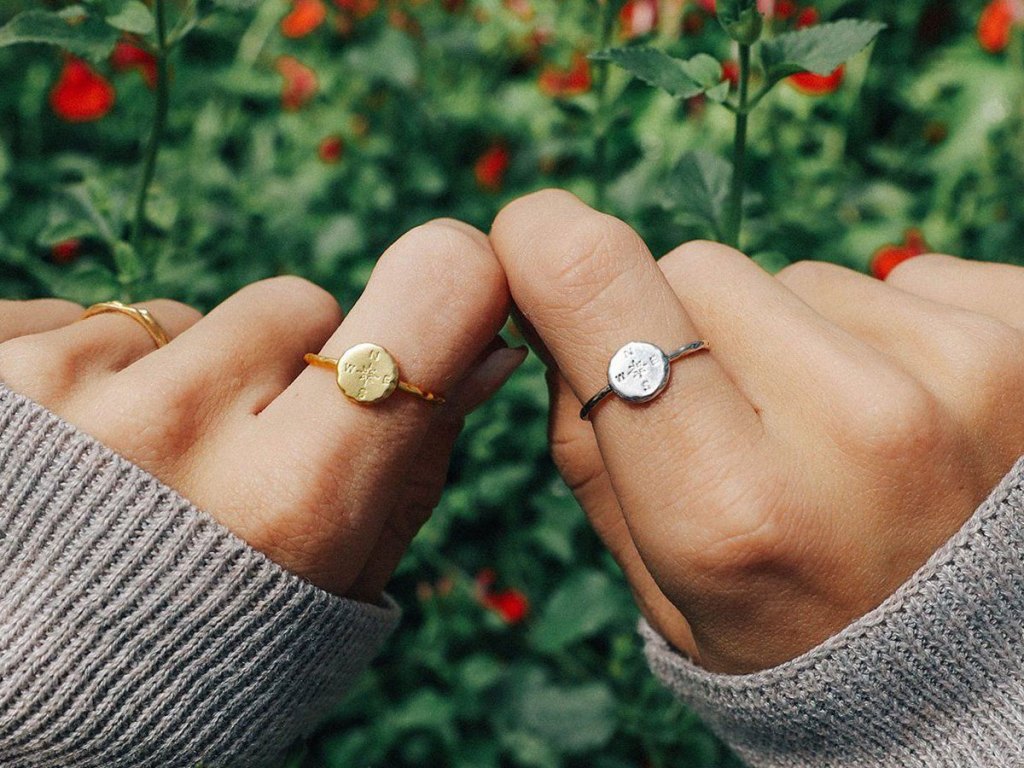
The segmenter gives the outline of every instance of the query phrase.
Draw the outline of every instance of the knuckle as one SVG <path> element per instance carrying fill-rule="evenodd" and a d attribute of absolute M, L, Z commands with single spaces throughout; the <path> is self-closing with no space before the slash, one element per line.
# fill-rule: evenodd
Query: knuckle
<path fill-rule="evenodd" d="M 202 314 L 199 310 L 185 303 L 169 299 L 161 298 L 146 302 L 142 305 L 148 309 L 159 318 L 162 315 L 177 318 L 179 321 L 193 323 L 201 319 Z"/>
<path fill-rule="evenodd" d="M 69 300 L 54 298 L 41 298 L 16 303 L 22 303 L 31 310 L 53 317 L 71 320 L 75 319 L 84 312 L 84 306 Z"/>
<path fill-rule="evenodd" d="M 744 266 L 749 259 L 739 251 L 726 245 L 704 240 L 694 240 L 678 246 L 659 260 L 659 264 L 668 279 L 681 278 L 688 276 L 709 274 L 719 277 L 724 266 L 731 266 L 737 262 Z"/>
<path fill-rule="evenodd" d="M 555 188 L 549 188 L 527 194 L 507 204 L 498 214 L 494 223 L 494 228 L 498 230 L 505 229 L 506 225 L 513 226 L 518 222 L 531 218 L 535 212 L 565 207 L 567 204 L 577 206 L 583 205 L 580 199 L 566 190 Z"/>
<path fill-rule="evenodd" d="M 950 353 L 960 374 L 961 386 L 968 392 L 964 402 L 976 402 L 983 413 L 995 412 L 1001 409 L 1012 409 L 1024 393 L 1024 334 L 998 320 L 981 316 L 976 316 L 959 325 L 950 342 Z"/>
<path fill-rule="evenodd" d="M 281 303 L 290 310 L 294 308 L 298 316 L 309 318 L 321 322 L 328 327 L 334 328 L 341 324 L 342 312 L 337 301 L 327 290 L 304 278 L 291 275 L 280 275 L 260 281 L 249 287 L 255 294 L 259 306 L 266 307 L 278 314 L 292 316 L 290 311 L 281 312 Z"/>
<path fill-rule="evenodd" d="M 547 301 L 556 301 L 559 305 L 572 312 L 578 311 L 597 298 L 612 285 L 631 274 L 641 260 L 650 257 L 642 240 L 629 226 L 610 216 L 596 213 L 580 217 L 565 226 L 559 236 L 559 241 L 550 256 L 537 265 L 539 274 L 544 278 Z"/>
<path fill-rule="evenodd" d="M 711 584 L 739 583 L 781 566 L 793 559 L 793 537 L 789 535 L 790 524 L 784 513 L 786 508 L 775 500 L 773 493 L 758 492 L 760 496 L 752 496 L 752 490 L 742 488 L 733 502 L 722 505 L 721 500 L 712 504 L 713 508 L 720 511 L 715 517 L 715 523 L 708 533 L 707 540 L 689 552 L 688 559 L 694 571 Z"/>
<path fill-rule="evenodd" d="M 510 300 L 505 274 L 483 235 L 464 223 L 450 219 L 436 219 L 409 231 L 385 252 L 376 265 L 371 282 L 378 282 L 382 290 L 412 295 L 424 294 L 439 301 L 444 301 L 449 308 L 454 336 L 472 335 L 483 323 L 498 325 L 507 313 Z"/>
<path fill-rule="evenodd" d="M 917 284 L 929 274 L 934 274 L 937 270 L 951 265 L 958 261 L 955 257 L 934 253 L 929 253 L 916 256 L 899 263 L 886 277 L 885 282 L 896 287 L 913 285 Z"/>
<path fill-rule="evenodd" d="M 0 381 L 45 405 L 53 405 L 69 393 L 78 381 L 80 360 L 55 344 L 29 336 L 12 339 L 0 345 Z"/>
<path fill-rule="evenodd" d="M 948 418 L 939 400 L 922 385 L 910 378 L 895 377 L 890 381 L 875 388 L 871 401 L 856 408 L 846 416 L 847 434 L 856 453 L 870 457 L 874 465 L 895 466 L 935 454 L 948 439 L 950 434 Z"/>
<path fill-rule="evenodd" d="M 792 290 L 798 290 L 805 287 L 812 288 L 821 284 L 836 276 L 837 270 L 843 269 L 825 262 L 806 260 L 792 263 L 784 268 L 776 274 L 776 279 Z"/>

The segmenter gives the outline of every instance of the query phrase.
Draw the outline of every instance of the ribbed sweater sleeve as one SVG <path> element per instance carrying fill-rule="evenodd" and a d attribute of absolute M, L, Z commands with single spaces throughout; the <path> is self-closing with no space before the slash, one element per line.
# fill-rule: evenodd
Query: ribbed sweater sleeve
<path fill-rule="evenodd" d="M 726 676 L 705 672 L 674 651 L 648 624 L 641 622 L 648 660 L 655 674 L 687 703 L 751 766 L 831 768 L 908 766 L 964 768 L 1024 765 L 1024 462 L 1022 458 L 965 525 L 925 566 L 878 608 L 815 649 L 777 668 L 746 676 Z"/>
<path fill-rule="evenodd" d="M 288 572 L 249 546 L 169 487 L 44 408 L 0 385 L 0 764 L 6 768 L 101 768 L 278 766 L 292 742 L 307 734 L 353 682 L 398 622 L 398 608 L 389 599 L 380 607 L 333 596 Z"/>

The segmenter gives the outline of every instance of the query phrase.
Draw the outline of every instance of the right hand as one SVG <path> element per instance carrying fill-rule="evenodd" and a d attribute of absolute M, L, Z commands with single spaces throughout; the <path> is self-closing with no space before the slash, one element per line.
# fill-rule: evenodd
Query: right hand
<path fill-rule="evenodd" d="M 548 191 L 517 200 L 499 214 L 490 236 L 525 324 L 552 369 L 551 443 L 556 464 L 624 571 L 646 616 L 671 642 L 711 671 L 745 674 L 779 664 L 808 651 L 881 603 L 957 531 L 1024 451 L 1024 269 L 924 256 L 897 268 L 887 284 L 827 263 L 799 263 L 774 278 L 734 249 L 711 243 L 684 244 L 657 263 L 639 237 L 623 222 L 592 210 L 567 193 Z M 657 400 L 639 407 L 611 397 L 584 423 L 579 406 L 606 384 L 608 359 L 627 341 L 647 341 L 672 350 L 697 339 L 708 339 L 712 350 L 674 363 L 670 386 Z"/>
<path fill-rule="evenodd" d="M 377 600 L 408 544 L 436 504 L 444 484 L 451 450 L 466 413 L 494 393 L 522 360 L 524 352 L 506 349 L 496 336 L 507 319 L 509 299 L 503 274 L 483 234 L 460 222 L 438 221 L 410 231 L 379 260 L 366 290 L 346 318 L 329 293 L 297 277 L 279 277 L 247 286 L 204 317 L 190 307 L 163 299 L 143 303 L 173 338 L 167 346 L 157 350 L 144 330 L 124 315 L 104 314 L 77 322 L 83 308 L 65 301 L 0 302 L 0 382 L 43 405 L 174 488 L 244 540 L 290 570 L 329 591 L 363 600 Z M 329 371 L 306 367 L 303 353 L 320 351 L 333 358 L 352 345 L 366 340 L 382 345 L 395 355 L 404 379 L 449 397 L 442 407 L 399 392 L 375 407 L 347 402 Z"/>

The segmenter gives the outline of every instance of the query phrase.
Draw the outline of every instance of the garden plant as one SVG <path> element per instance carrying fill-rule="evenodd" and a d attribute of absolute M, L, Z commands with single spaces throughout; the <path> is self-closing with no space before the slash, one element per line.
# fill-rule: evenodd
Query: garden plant
<path fill-rule="evenodd" d="M 168 296 L 208 310 L 242 286 L 279 273 L 305 276 L 352 304 L 379 254 L 405 230 L 444 215 L 487 229 L 502 204 L 531 190 L 559 186 L 628 221 L 659 254 L 686 240 L 709 237 L 739 247 L 770 272 L 806 258 L 833 262 L 883 277 L 901 261 L 929 251 L 1024 264 L 1018 249 L 1024 227 L 1024 0 L 536 0 L 0 0 L 0 298 L 63 297 L 82 303 Z M 699 721 L 655 682 L 642 659 L 630 591 L 549 461 L 546 434 L 547 393 L 540 361 L 532 357 L 501 395 L 472 416 L 454 457 L 445 498 L 401 566 L 389 591 L 405 609 L 403 624 L 373 668 L 307 743 L 296 745 L 291 766 L 677 768 L 739 765 Z M 512 323 L 507 339 L 524 343 Z"/>

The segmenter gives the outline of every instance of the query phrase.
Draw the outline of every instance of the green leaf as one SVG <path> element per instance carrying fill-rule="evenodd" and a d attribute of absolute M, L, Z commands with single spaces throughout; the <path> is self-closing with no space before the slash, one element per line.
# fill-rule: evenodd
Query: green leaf
<path fill-rule="evenodd" d="M 141 35 L 150 35 L 155 29 L 155 20 L 149 9 L 139 0 L 127 0 L 116 14 L 111 15 L 106 18 L 106 23 L 115 28 L 130 33 Z"/>
<path fill-rule="evenodd" d="M 548 602 L 532 629 L 530 639 L 534 647 L 544 652 L 556 653 L 578 641 L 597 634 L 616 620 L 621 609 L 619 601 L 615 599 L 616 589 L 608 576 L 600 571 L 589 570 L 576 573 L 560 586 Z"/>
<path fill-rule="evenodd" d="M 109 269 L 95 264 L 76 265 L 71 271 L 57 273 L 51 280 L 47 280 L 47 287 L 54 296 L 65 298 L 87 306 L 100 301 L 109 300 L 111 296 L 117 295 L 119 289 L 117 279 Z"/>
<path fill-rule="evenodd" d="M 698 95 L 718 86 L 721 80 L 721 65 L 713 57 L 702 53 L 688 60 L 681 60 L 653 48 L 638 46 L 603 50 L 590 55 L 591 60 L 609 61 L 626 70 L 636 77 L 651 85 L 659 88 L 678 98 L 684 99 Z"/>
<path fill-rule="evenodd" d="M 521 729 L 539 738 L 543 742 L 566 754 L 577 754 L 604 747 L 612 737 L 616 729 L 615 698 L 606 683 L 597 682 L 573 687 L 563 687 L 547 684 L 540 684 L 521 690 L 512 710 L 518 715 L 515 720 Z"/>
<path fill-rule="evenodd" d="M 821 75 L 829 75 L 842 64 L 868 46 L 887 25 L 878 22 L 846 19 L 835 22 L 822 24 L 801 30 L 783 34 L 762 44 L 761 51 L 762 61 L 769 82 L 774 83 L 788 76 L 805 71 Z"/>
<path fill-rule="evenodd" d="M 110 54 L 119 37 L 118 31 L 91 16 L 86 15 L 83 9 L 76 6 L 61 13 L 33 10 L 18 14 L 0 29 L 0 47 L 23 43 L 34 43 L 58 46 L 78 55 L 97 61 L 105 58 Z"/>
<path fill-rule="evenodd" d="M 134 248 L 128 242 L 118 241 L 113 248 L 113 257 L 117 273 L 118 281 L 123 285 L 131 285 L 142 277 L 143 273 L 142 264 Z"/>
<path fill-rule="evenodd" d="M 62 218 L 48 222 L 47 226 L 37 235 L 36 241 L 38 245 L 44 248 L 50 248 L 59 243 L 69 240 L 97 236 L 98 232 L 94 223 L 88 220 L 79 218 L 71 219 Z"/>
<path fill-rule="evenodd" d="M 721 237 L 732 174 L 732 164 L 717 155 L 706 152 L 692 152 L 682 156 L 666 189 L 670 197 L 670 207 L 681 212 L 685 217 L 694 219 L 708 226 L 716 236 Z"/>

